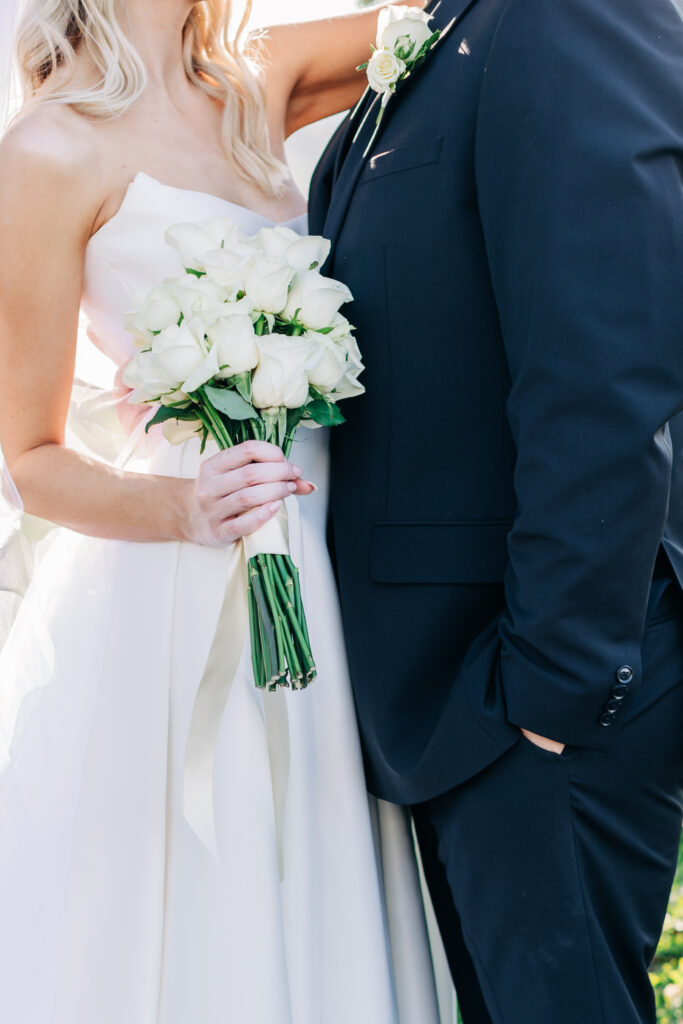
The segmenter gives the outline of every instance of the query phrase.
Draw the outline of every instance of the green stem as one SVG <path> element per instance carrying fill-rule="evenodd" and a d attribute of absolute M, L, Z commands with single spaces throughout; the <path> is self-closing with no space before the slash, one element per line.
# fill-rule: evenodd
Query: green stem
<path fill-rule="evenodd" d="M 258 621 L 258 609 L 252 583 L 252 573 L 250 570 L 248 582 L 249 622 L 251 646 L 251 657 L 255 683 L 258 688 L 265 688 L 263 657 L 259 632 Z"/>
<path fill-rule="evenodd" d="M 220 417 L 206 396 L 204 391 L 201 387 L 197 393 L 200 397 L 199 408 L 204 415 L 202 421 L 207 427 L 218 444 L 220 448 L 226 449 L 234 446 L 231 438 Z"/>
<path fill-rule="evenodd" d="M 294 564 L 290 556 L 283 556 L 295 588 L 296 602 L 299 620 L 300 620 L 307 647 L 310 649 L 310 641 L 306 618 L 303 608 L 303 603 L 301 594 L 299 570 Z"/>
<path fill-rule="evenodd" d="M 280 588 L 281 597 L 284 602 L 285 611 L 287 615 L 291 628 L 298 642 L 306 663 L 306 668 L 309 673 L 315 670 L 315 665 L 305 624 L 305 616 L 298 616 L 292 603 L 287 593 L 279 572 L 277 578 Z M 295 592 L 296 594 L 296 581 L 294 581 Z"/>
<path fill-rule="evenodd" d="M 262 576 L 259 568 L 255 566 L 256 570 L 252 577 L 255 598 L 257 603 L 259 628 L 261 637 L 261 644 L 264 656 L 265 684 L 271 687 L 275 685 L 279 678 L 274 669 L 278 662 L 278 654 L 275 627 L 265 592 Z"/>
<path fill-rule="evenodd" d="M 297 682 L 303 679 L 304 675 L 297 652 L 295 643 L 292 639 L 292 631 L 298 640 L 295 626 L 298 625 L 291 600 L 278 570 L 277 564 L 273 564 L 273 579 L 283 608 L 288 620 L 289 629 L 285 629 L 288 651 L 288 659 L 292 681 L 296 678 Z M 308 660 L 306 651 L 303 656 Z M 312 655 L 309 660 L 312 662 Z"/>
<path fill-rule="evenodd" d="M 283 630 L 278 603 L 269 570 L 269 559 L 267 555 L 259 554 L 256 557 L 261 573 L 261 577 L 266 598 L 268 602 L 277 637 L 278 670 L 281 678 L 286 676 L 286 663 L 284 653 Z"/>

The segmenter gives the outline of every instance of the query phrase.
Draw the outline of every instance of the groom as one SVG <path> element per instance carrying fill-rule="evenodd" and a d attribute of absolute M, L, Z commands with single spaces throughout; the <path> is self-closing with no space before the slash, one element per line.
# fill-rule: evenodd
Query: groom
<path fill-rule="evenodd" d="M 375 120 L 374 109 L 354 142 L 363 111 L 336 135 L 315 174 L 311 228 L 334 239 L 329 272 L 348 283 L 355 297 L 352 315 L 367 365 L 367 395 L 350 409 L 348 426 L 333 439 L 331 526 L 351 668 L 371 790 L 383 798 L 412 806 L 427 872 L 467 1024 L 639 1024 L 656 1019 L 646 970 L 657 943 L 676 860 L 683 775 L 683 422 L 683 117 L 683 24 L 670 0 L 445 0 L 433 7 L 433 29 L 450 28 L 418 71 L 399 86 L 365 159 Z"/>

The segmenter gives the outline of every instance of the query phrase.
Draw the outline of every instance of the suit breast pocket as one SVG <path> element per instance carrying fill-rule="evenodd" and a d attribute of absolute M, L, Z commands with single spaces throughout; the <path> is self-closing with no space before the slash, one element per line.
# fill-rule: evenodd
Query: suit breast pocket
<path fill-rule="evenodd" d="M 361 182 L 365 183 L 373 181 L 395 173 L 414 170 L 436 164 L 440 161 L 443 145 L 443 137 L 430 140 L 412 143 L 384 150 L 373 155 L 368 161 L 361 175 Z"/>

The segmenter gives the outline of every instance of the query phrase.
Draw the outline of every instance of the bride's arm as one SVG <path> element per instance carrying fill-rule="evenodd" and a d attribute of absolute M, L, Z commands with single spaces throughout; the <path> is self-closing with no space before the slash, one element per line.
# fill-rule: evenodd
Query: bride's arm
<path fill-rule="evenodd" d="M 102 204 L 95 152 L 80 149 L 77 141 L 55 134 L 49 116 L 36 112 L 11 131 L 0 147 L 0 444 L 27 511 L 91 536 L 139 541 L 186 539 L 218 546 L 254 531 L 272 516 L 295 479 L 298 493 L 311 492 L 277 448 L 254 441 L 204 461 L 197 481 L 119 471 L 66 448 L 64 434 L 73 376 L 85 247 Z"/>
<path fill-rule="evenodd" d="M 265 76 L 270 108 L 283 116 L 286 136 L 305 125 L 353 106 L 361 96 L 367 84 L 366 77 L 355 68 L 369 58 L 376 35 L 378 12 L 388 3 L 381 3 L 363 11 L 299 24 L 276 26 L 268 29 L 262 43 L 265 53 Z M 427 0 L 406 0 L 406 6 L 425 8 Z"/>

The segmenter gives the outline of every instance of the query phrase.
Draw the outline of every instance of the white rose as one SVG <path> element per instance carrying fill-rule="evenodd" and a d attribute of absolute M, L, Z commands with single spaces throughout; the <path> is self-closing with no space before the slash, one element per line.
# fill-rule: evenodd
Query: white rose
<path fill-rule="evenodd" d="M 339 312 L 332 324 L 332 329 L 327 335 L 328 339 L 343 347 L 347 355 L 349 363 L 353 365 L 360 371 L 364 368 L 360 351 L 354 335 L 352 333 L 353 328 L 347 319 Z"/>
<path fill-rule="evenodd" d="M 169 443 L 175 446 L 185 443 L 185 442 L 198 436 L 201 430 L 201 421 L 175 420 L 166 420 L 162 426 L 162 431 L 165 438 Z"/>
<path fill-rule="evenodd" d="M 255 250 L 254 246 L 229 218 L 214 218 L 198 224 L 194 223 L 184 223 L 172 226 L 165 234 L 166 243 L 178 251 L 185 268 L 201 271 L 206 270 L 204 258 L 207 253 L 219 248 L 245 255 Z"/>
<path fill-rule="evenodd" d="M 301 236 L 286 226 L 277 226 L 273 228 L 265 228 L 260 230 L 257 236 L 259 240 L 264 253 L 268 258 L 280 259 L 287 263 L 297 271 L 309 270 L 313 265 L 322 266 L 330 252 L 330 242 L 320 236 Z"/>
<path fill-rule="evenodd" d="M 419 8 L 411 7 L 396 6 L 382 9 L 378 17 L 377 50 L 386 49 L 404 61 L 414 60 L 418 52 L 433 33 L 429 26 L 431 17 Z"/>
<path fill-rule="evenodd" d="M 129 401 L 141 403 L 157 400 L 181 389 L 185 394 L 194 389 L 186 388 L 186 383 L 204 363 L 207 355 L 196 326 L 184 321 L 180 327 L 173 325 L 154 338 L 151 350 L 138 353 L 123 373 L 123 382 L 134 391 Z"/>
<path fill-rule="evenodd" d="M 340 383 L 346 372 L 347 366 L 347 355 L 345 350 L 328 336 L 312 332 L 308 332 L 304 337 L 318 346 L 321 353 L 320 361 L 309 373 L 309 383 L 322 391 L 331 391 L 336 385 Z"/>
<path fill-rule="evenodd" d="M 246 279 L 245 290 L 255 309 L 261 311 L 276 314 L 281 312 L 287 301 L 289 287 L 295 272 L 287 263 L 280 259 L 270 259 L 264 256 L 257 256 L 254 260 Z"/>
<path fill-rule="evenodd" d="M 339 401 L 350 398 L 357 397 L 365 393 L 365 388 L 358 380 L 358 375 L 360 371 L 354 369 L 347 372 L 339 383 L 334 388 L 331 396 L 335 401 Z"/>
<path fill-rule="evenodd" d="M 243 373 L 256 367 L 259 357 L 253 325 L 250 317 L 243 315 L 230 315 L 222 318 L 205 330 L 209 344 L 216 349 L 219 369 L 217 376 L 222 379 L 227 379 L 237 374 Z"/>
<path fill-rule="evenodd" d="M 406 71 L 406 64 L 389 49 L 376 49 L 367 66 L 367 76 L 370 87 L 377 93 L 388 93 Z"/>
<path fill-rule="evenodd" d="M 173 297 L 178 303 L 185 319 L 201 318 L 205 322 L 215 322 L 227 297 L 225 291 L 214 281 L 207 276 L 198 278 L 188 275 L 184 278 L 176 280 L 170 283 L 170 290 Z"/>
<path fill-rule="evenodd" d="M 165 284 L 151 290 L 147 296 L 141 309 L 126 315 L 124 321 L 127 328 L 134 336 L 138 344 L 145 345 L 151 344 L 153 334 L 158 332 L 178 322 L 181 314 L 180 304 Z"/>
<path fill-rule="evenodd" d="M 258 409 L 281 408 L 299 408 L 307 402 L 309 391 L 309 373 L 314 370 L 321 357 L 322 351 L 319 346 L 312 344 L 304 338 L 291 338 L 281 335 L 267 335 L 257 339 L 259 354 L 259 363 L 252 378 L 252 404 Z"/>
<path fill-rule="evenodd" d="M 228 249 L 215 249 L 206 253 L 204 257 L 204 266 L 208 278 L 225 290 L 231 296 L 240 291 L 244 291 L 247 277 L 253 264 L 253 256 L 235 252 Z"/>
<path fill-rule="evenodd" d="M 326 261 L 330 251 L 331 245 L 330 241 L 320 236 L 309 236 L 300 237 L 288 247 L 284 257 L 287 261 L 296 271 L 301 272 L 314 268 L 320 268 Z"/>
<path fill-rule="evenodd" d="M 218 217 L 202 222 L 201 226 L 212 239 L 211 249 L 221 248 L 239 254 L 246 255 L 256 252 L 258 248 L 253 239 L 246 236 L 241 229 L 230 218 Z"/>
<path fill-rule="evenodd" d="M 308 270 L 297 274 L 294 278 L 283 314 L 284 319 L 291 321 L 297 318 L 299 323 L 310 329 L 316 330 L 328 327 L 332 324 L 340 306 L 352 300 L 352 294 L 346 286 L 335 280 L 323 277 L 317 272 Z"/>
<path fill-rule="evenodd" d="M 268 259 L 282 259 L 287 250 L 294 242 L 298 241 L 300 237 L 296 232 L 284 225 L 276 225 L 278 226 L 264 228 L 260 229 L 256 237 L 263 253 Z"/>
<path fill-rule="evenodd" d="M 167 244 L 174 248 L 179 254 L 184 268 L 202 271 L 204 269 L 202 257 L 205 252 L 216 247 L 211 235 L 198 224 L 184 223 L 173 226 L 167 230 L 164 237 Z"/>

